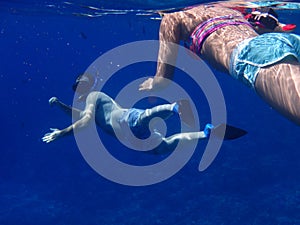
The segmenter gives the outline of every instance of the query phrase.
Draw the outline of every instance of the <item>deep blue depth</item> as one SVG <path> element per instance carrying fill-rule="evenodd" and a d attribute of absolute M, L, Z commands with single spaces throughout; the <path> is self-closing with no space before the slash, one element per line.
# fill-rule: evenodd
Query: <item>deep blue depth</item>
<path fill-rule="evenodd" d="M 0 81 L 1 93 L 0 98 L 2 119 L 0 169 L 0 224 L 6 225 L 27 224 L 74 224 L 79 225 L 106 224 L 110 225 L 125 224 L 238 224 L 300 224 L 300 155 L 299 148 L 300 128 L 284 118 L 266 104 L 252 91 L 227 75 L 214 70 L 225 97 L 229 123 L 247 130 L 249 134 L 235 141 L 224 142 L 216 159 L 208 169 L 203 172 L 198 172 L 198 165 L 206 145 L 206 141 L 199 142 L 197 149 L 192 158 L 180 172 L 162 183 L 144 187 L 132 187 L 116 184 L 105 179 L 92 170 L 82 157 L 72 136 L 66 137 L 49 144 L 42 143 L 41 138 L 52 127 L 63 128 L 71 123 L 71 119 L 57 108 L 49 106 L 48 99 L 53 96 L 59 97 L 62 101 L 71 104 L 73 99 L 72 84 L 77 75 L 85 71 L 96 58 L 113 48 L 128 42 L 158 38 L 159 20 L 150 20 L 150 16 L 138 16 L 134 14 L 101 16 L 97 18 L 77 17 L 67 13 L 63 15 L 52 12 L 40 13 L 37 8 L 32 15 L 26 10 L 12 10 L 8 2 L 2 8 L 0 3 Z M 155 63 L 145 63 L 120 71 L 118 79 L 113 79 L 104 90 L 114 97 L 128 80 L 147 75 L 152 76 L 155 71 Z M 203 123 L 209 122 L 209 110 L 204 96 L 189 79 L 182 79 L 183 73 L 176 70 L 175 81 L 185 85 L 195 101 L 200 113 L 199 117 Z M 295 33 L 300 34 L 300 11 L 280 11 L 279 15 L 285 23 L 296 23 L 298 27 Z M 142 164 L 148 160 L 145 156 L 122 152 L 119 157 Z M 107 136 L 107 140 L 113 147 L 113 153 L 118 156 L 119 145 L 111 138 Z M 160 160 L 159 156 L 149 156 L 151 160 Z"/>

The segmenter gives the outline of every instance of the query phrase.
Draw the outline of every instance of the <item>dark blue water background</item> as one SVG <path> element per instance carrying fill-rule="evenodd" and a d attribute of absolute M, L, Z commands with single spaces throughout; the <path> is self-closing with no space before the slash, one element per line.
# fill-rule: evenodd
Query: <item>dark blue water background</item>
<path fill-rule="evenodd" d="M 224 143 L 216 159 L 208 169 L 203 172 L 198 172 L 198 164 L 206 145 L 206 141 L 200 142 L 193 157 L 179 173 L 162 183 L 144 187 L 132 187 L 120 185 L 107 180 L 92 170 L 82 157 L 72 136 L 66 137 L 50 144 L 43 143 L 40 138 L 52 127 L 63 128 L 71 123 L 71 119 L 57 109 L 48 106 L 48 99 L 55 95 L 70 105 L 73 99 L 71 85 L 78 74 L 84 72 L 97 57 L 115 47 L 133 41 L 158 38 L 159 20 L 150 19 L 153 15 L 137 17 L 136 12 L 122 15 L 109 15 L 93 18 L 75 15 L 84 13 L 95 14 L 92 10 L 80 6 L 81 4 L 109 8 L 114 7 L 105 1 L 78 1 L 70 7 L 63 3 L 32 1 L 28 2 L 15 1 L 0 2 L 0 58 L 1 116 L 0 194 L 0 224 L 102 224 L 279 224 L 300 224 L 300 179 L 299 148 L 300 132 L 299 127 L 285 119 L 260 99 L 255 93 L 223 73 L 214 71 L 223 91 L 225 98 L 229 122 L 248 131 L 248 135 L 240 139 Z M 106 87 L 106 91 L 113 96 L 126 84 L 129 76 L 135 78 L 154 74 L 156 65 L 148 63 L 135 65 L 120 72 L 120 76 Z M 176 71 L 175 80 L 189 87 L 190 94 L 197 103 L 201 120 L 209 123 L 209 110 L 204 97 L 188 79 L 182 79 L 181 71 Z M 169 3 L 128 1 L 123 6 L 121 0 L 114 8 L 123 9 L 148 9 L 167 8 L 187 5 L 185 1 L 181 1 Z M 300 14 L 298 10 L 278 12 L 283 22 L 300 24 Z M 147 161 L 146 157 L 121 153 L 122 157 L 140 165 Z M 122 151 L 114 139 L 107 137 L 115 155 Z M 161 156 L 150 156 L 151 161 L 155 157 L 158 162 Z M 294 33 L 300 33 L 299 28 Z"/>

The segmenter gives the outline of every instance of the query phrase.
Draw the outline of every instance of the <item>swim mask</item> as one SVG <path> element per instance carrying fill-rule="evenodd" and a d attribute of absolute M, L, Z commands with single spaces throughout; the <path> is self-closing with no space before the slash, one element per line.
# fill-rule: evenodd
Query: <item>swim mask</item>
<path fill-rule="evenodd" d="M 83 75 L 79 75 L 72 87 L 73 91 L 74 91 L 80 95 L 78 99 L 79 100 L 80 100 L 84 99 L 93 88 L 95 85 L 95 81 L 96 81 L 94 77 L 88 74 L 81 74 Z"/>
<path fill-rule="evenodd" d="M 289 32 L 293 31 L 296 27 L 296 25 L 294 24 L 284 24 L 279 22 L 277 13 L 271 8 L 264 8 L 262 9 L 253 11 L 245 16 L 245 17 L 252 26 L 255 27 L 264 29 L 277 32 Z"/>

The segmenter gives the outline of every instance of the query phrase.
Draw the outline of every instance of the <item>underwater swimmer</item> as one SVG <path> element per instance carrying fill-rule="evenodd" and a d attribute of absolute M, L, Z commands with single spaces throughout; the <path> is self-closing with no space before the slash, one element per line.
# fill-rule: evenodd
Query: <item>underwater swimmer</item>
<path fill-rule="evenodd" d="M 85 100 L 85 109 L 81 111 L 68 106 L 60 101 L 55 97 L 50 98 L 49 103 L 51 105 L 56 104 L 63 110 L 78 117 L 78 120 L 68 127 L 62 130 L 56 129 L 51 129 L 52 132 L 45 134 L 42 140 L 47 143 L 51 142 L 60 137 L 70 134 L 75 130 L 79 130 L 87 125 L 93 120 L 95 120 L 97 125 L 106 132 L 114 136 L 115 136 L 115 132 L 122 133 L 124 126 L 129 127 L 135 136 L 140 139 L 144 139 L 150 136 L 152 131 L 156 143 L 160 143 L 156 149 L 155 147 L 155 153 L 163 153 L 173 151 L 179 141 L 184 141 L 188 142 L 193 140 L 206 139 L 211 135 L 211 133 L 218 135 L 218 130 L 222 130 L 226 129 L 224 139 L 234 139 L 242 136 L 246 134 L 244 130 L 223 124 L 215 127 L 208 123 L 203 131 L 196 132 L 178 133 L 168 137 L 164 137 L 156 130 L 149 130 L 149 123 L 151 119 L 158 117 L 165 119 L 177 114 L 188 125 L 192 126 L 194 122 L 191 108 L 187 100 L 182 100 L 169 104 L 159 105 L 149 109 L 141 109 L 131 108 L 129 109 L 123 108 L 110 97 L 104 93 L 95 91 L 91 92 L 90 91 L 94 84 L 94 77 L 84 74 L 79 77 L 73 87 L 74 90 L 80 95 L 79 100 Z M 127 132 L 123 132 L 125 137 Z"/>
<path fill-rule="evenodd" d="M 160 44 L 157 67 L 155 76 L 148 79 L 141 84 L 139 90 L 142 91 L 149 91 L 163 88 L 169 83 L 163 81 L 173 79 L 174 68 L 171 64 L 175 65 L 177 56 L 177 48 L 170 43 L 179 44 L 182 40 L 193 51 L 213 66 L 219 69 L 226 71 L 235 78 L 241 81 L 251 88 L 263 99 L 270 105 L 289 119 L 300 126 L 300 36 L 295 34 L 287 33 L 265 33 L 261 35 L 257 33 L 263 33 L 262 24 L 268 20 L 270 25 L 271 15 L 267 19 L 268 14 L 258 15 L 254 14 L 252 19 L 257 19 L 261 24 L 254 27 L 244 16 L 241 12 L 227 7 L 208 5 L 201 5 L 178 12 L 165 13 L 161 21 L 159 35 Z M 274 20 L 273 27 L 274 32 L 279 24 Z M 163 62 L 170 62 L 169 64 L 161 63 Z"/>

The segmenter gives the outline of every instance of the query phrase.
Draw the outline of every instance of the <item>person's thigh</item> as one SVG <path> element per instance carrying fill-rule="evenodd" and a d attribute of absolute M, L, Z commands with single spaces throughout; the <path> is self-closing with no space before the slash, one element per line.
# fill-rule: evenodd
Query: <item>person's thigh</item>
<path fill-rule="evenodd" d="M 255 83 L 255 87 L 256 91 L 264 100 L 281 113 L 291 120 L 300 125 L 300 63 L 296 61 L 292 61 L 290 62 L 282 62 L 275 65 L 264 68 L 261 69 L 256 79 Z"/>

